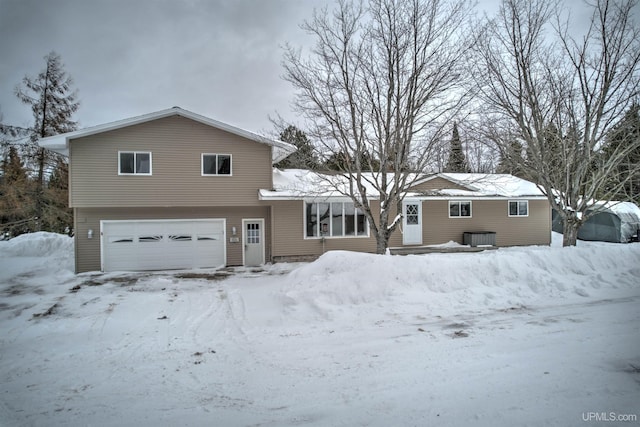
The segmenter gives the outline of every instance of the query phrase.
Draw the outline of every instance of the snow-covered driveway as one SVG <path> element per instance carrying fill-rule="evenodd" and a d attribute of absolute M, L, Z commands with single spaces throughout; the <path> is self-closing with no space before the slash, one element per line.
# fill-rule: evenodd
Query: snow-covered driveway
<path fill-rule="evenodd" d="M 436 254 L 424 256 L 391 257 L 331 252 L 312 264 L 266 266 L 263 272 L 240 269 L 226 279 L 223 272 L 85 275 L 70 274 L 70 242 L 57 236 L 38 235 L 0 244 L 0 425 L 193 426 L 381 425 L 498 426 L 638 425 L 640 406 L 640 246 L 592 244 L 577 248 L 519 248 L 480 254 Z"/>

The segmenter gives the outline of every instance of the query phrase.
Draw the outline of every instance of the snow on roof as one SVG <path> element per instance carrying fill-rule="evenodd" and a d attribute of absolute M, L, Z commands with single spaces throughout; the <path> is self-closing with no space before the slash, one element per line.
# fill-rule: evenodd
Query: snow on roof
<path fill-rule="evenodd" d="M 482 174 L 472 173 L 468 174 L 462 173 L 440 173 L 437 176 L 460 185 L 469 189 L 477 196 L 523 197 L 528 196 L 545 196 L 535 183 L 507 174 Z M 467 192 L 464 190 L 444 189 L 439 192 L 443 192 L 449 195 L 457 195 L 456 192 Z"/>
<path fill-rule="evenodd" d="M 502 197 L 512 198 L 519 197 L 533 197 L 540 198 L 545 196 L 534 183 L 506 174 L 476 174 L 442 173 L 417 180 L 414 179 L 416 185 L 436 177 L 440 177 L 467 189 L 451 188 L 445 188 L 427 193 L 413 192 L 409 195 L 413 197 L 436 197 L 440 196 L 455 197 Z M 297 169 L 278 170 L 274 168 L 273 177 L 273 190 L 260 190 L 260 198 L 274 200 L 308 198 L 324 198 L 344 196 L 349 194 L 349 182 L 346 176 L 338 174 L 326 174 L 307 170 Z M 369 197 L 376 198 L 379 192 L 369 182 L 366 186 Z M 365 177 L 373 178 L 375 174 L 367 173 Z"/>
<path fill-rule="evenodd" d="M 176 115 L 187 118 L 201 123 L 257 142 L 266 144 L 273 147 L 272 160 L 274 163 L 279 161 L 296 151 L 296 147 L 285 142 L 273 139 L 206 117 L 178 107 L 173 107 L 168 109 L 104 124 L 90 127 L 75 131 L 44 138 L 38 141 L 39 145 L 50 150 L 60 153 L 66 156 L 68 155 L 69 141 L 73 139 L 88 136 L 122 128 Z"/>

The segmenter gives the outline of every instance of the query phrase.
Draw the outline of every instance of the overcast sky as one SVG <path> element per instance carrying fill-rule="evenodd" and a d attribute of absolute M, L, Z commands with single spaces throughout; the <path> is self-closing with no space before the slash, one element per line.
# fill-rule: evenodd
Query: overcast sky
<path fill-rule="evenodd" d="M 281 79 L 282 45 L 288 41 L 297 44 L 308 38 L 298 25 L 312 14 L 313 8 L 322 6 L 325 1 L 269 0 L 216 1 L 208 0 L 0 0 L 0 109 L 7 124 L 27 125 L 33 120 L 30 109 L 15 97 L 14 88 L 26 73 L 34 76 L 44 68 L 44 56 L 53 49 L 60 54 L 66 70 L 73 78 L 81 104 L 76 116 L 81 128 L 176 106 L 253 131 L 272 130 L 267 117 L 277 111 L 287 118 L 291 116 L 289 105 L 293 93 L 290 84 Z"/>
<path fill-rule="evenodd" d="M 30 109 L 15 98 L 14 89 L 26 73 L 35 77 L 44 67 L 44 56 L 53 50 L 61 55 L 66 71 L 73 77 L 81 104 L 75 116 L 82 128 L 177 106 L 214 119 L 257 132 L 273 131 L 267 116 L 278 113 L 294 123 L 297 119 L 290 109 L 293 91 L 289 83 L 282 79 L 282 46 L 286 41 L 298 46 L 309 44 L 311 39 L 298 27 L 304 20 L 310 18 L 314 9 L 333 3 L 330 0 L 0 0 L 0 110 L 7 124 L 27 126 L 33 121 Z M 484 0 L 482 9 L 496 10 L 498 1 Z"/>

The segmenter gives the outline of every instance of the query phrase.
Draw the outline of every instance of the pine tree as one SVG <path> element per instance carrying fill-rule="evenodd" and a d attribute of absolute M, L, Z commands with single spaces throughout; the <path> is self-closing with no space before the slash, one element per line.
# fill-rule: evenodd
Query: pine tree
<path fill-rule="evenodd" d="M 12 235 L 17 235 L 29 230 L 25 228 L 35 225 L 35 205 L 33 195 L 33 182 L 29 177 L 20 157 L 18 151 L 14 146 L 10 146 L 7 155 L 2 163 L 2 175 L 0 178 L 0 224 L 2 224 L 2 232 Z"/>
<path fill-rule="evenodd" d="M 314 152 L 314 148 L 304 131 L 299 129 L 293 125 L 288 125 L 279 135 L 280 140 L 291 144 L 297 147 L 297 151 L 293 153 L 275 165 L 278 168 L 284 169 L 288 168 L 307 169 L 313 170 L 318 168 L 319 164 L 316 156 Z"/>
<path fill-rule="evenodd" d="M 24 103 L 31 107 L 34 118 L 34 124 L 29 130 L 30 135 L 29 154 L 37 174 L 36 186 L 36 215 L 41 218 L 47 201 L 45 195 L 45 184 L 48 168 L 65 160 L 61 156 L 50 152 L 37 145 L 37 141 L 41 138 L 72 131 L 77 128 L 77 123 L 72 120 L 72 115 L 78 110 L 77 94 L 72 89 L 73 80 L 65 71 L 61 58 L 58 54 L 52 52 L 45 56 L 46 66 L 36 77 L 24 76 L 22 85 L 18 85 L 15 90 L 16 96 Z M 66 195 L 61 194 L 66 203 Z"/>
<path fill-rule="evenodd" d="M 640 204 L 640 173 L 639 169 L 640 161 L 640 145 L 636 142 L 640 140 L 640 104 L 633 104 L 608 135 L 604 149 L 602 154 L 605 159 L 626 146 L 631 147 L 625 154 L 622 161 L 609 173 L 606 189 L 613 194 L 613 198 L 623 201 L 625 200 Z"/>
<path fill-rule="evenodd" d="M 470 169 L 465 156 L 459 134 L 457 125 L 454 121 L 453 128 L 452 140 L 451 140 L 449 156 L 444 172 L 461 173 L 469 173 Z"/>
<path fill-rule="evenodd" d="M 64 160 L 58 159 L 56 166 L 53 170 L 48 181 L 45 191 L 45 205 L 42 215 L 42 223 L 43 229 L 60 233 L 64 233 L 71 229 L 73 225 L 73 215 L 72 211 L 68 206 L 68 165 Z"/>

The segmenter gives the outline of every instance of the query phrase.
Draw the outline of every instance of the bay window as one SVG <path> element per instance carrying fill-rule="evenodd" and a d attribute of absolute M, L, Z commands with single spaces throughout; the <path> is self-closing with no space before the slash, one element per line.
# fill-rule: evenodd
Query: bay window
<path fill-rule="evenodd" d="M 368 223 L 362 210 L 355 207 L 353 203 L 349 202 L 322 202 L 318 203 L 305 203 L 305 238 L 333 237 L 364 237 L 368 236 Z"/>

